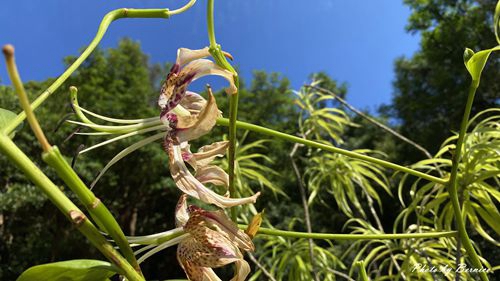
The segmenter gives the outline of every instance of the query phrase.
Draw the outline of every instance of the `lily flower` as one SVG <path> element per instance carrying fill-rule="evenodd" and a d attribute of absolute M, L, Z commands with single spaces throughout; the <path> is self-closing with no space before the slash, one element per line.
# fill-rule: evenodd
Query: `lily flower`
<path fill-rule="evenodd" d="M 218 194 L 204 185 L 209 183 L 227 188 L 228 184 L 228 176 L 221 168 L 209 164 L 216 156 L 223 156 L 227 148 L 227 143 L 217 143 L 201 148 L 198 153 L 190 154 L 188 141 L 198 138 L 210 132 L 215 125 L 217 119 L 221 114 L 217 107 L 215 99 L 210 88 L 208 86 L 208 100 L 193 92 L 187 91 L 188 84 L 202 76 L 211 74 L 222 76 L 228 80 L 231 85 L 225 90 L 229 95 L 236 92 L 232 73 L 219 67 L 214 62 L 202 58 L 210 55 L 207 48 L 198 50 L 179 49 L 177 59 L 162 87 L 158 103 L 161 109 L 160 119 L 167 128 L 167 134 L 164 141 L 164 147 L 169 155 L 169 166 L 171 174 L 178 188 L 185 193 L 193 197 L 222 208 L 230 207 L 250 203 L 255 203 L 259 193 L 247 198 L 229 198 Z M 192 174 L 186 165 L 187 161 L 193 168 L 196 175 Z"/>
<path fill-rule="evenodd" d="M 223 210 L 215 211 L 207 211 L 195 206 L 187 206 L 186 199 L 187 195 L 182 195 L 176 209 L 176 221 L 177 227 L 183 227 L 184 231 L 189 235 L 179 243 L 177 251 L 177 258 L 181 266 L 184 270 L 190 281 L 219 281 L 221 280 L 215 273 L 212 268 L 216 268 L 224 266 L 231 263 L 235 263 L 236 267 L 235 274 L 231 281 L 244 281 L 250 272 L 250 265 L 244 260 L 242 251 L 253 251 L 254 247 L 253 243 L 248 235 L 237 227 L 226 215 Z"/>

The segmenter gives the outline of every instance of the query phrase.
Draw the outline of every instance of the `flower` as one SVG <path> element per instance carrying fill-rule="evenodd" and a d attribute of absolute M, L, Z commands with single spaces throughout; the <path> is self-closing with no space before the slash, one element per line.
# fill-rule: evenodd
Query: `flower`
<path fill-rule="evenodd" d="M 182 195 L 176 209 L 176 223 L 178 227 L 183 227 L 185 231 L 189 236 L 180 242 L 177 249 L 177 258 L 181 266 L 184 270 L 190 281 L 210 281 L 221 280 L 215 273 L 212 268 L 217 268 L 232 263 L 236 263 L 236 269 L 235 274 L 231 281 L 241 281 L 245 280 L 250 271 L 250 266 L 244 259 L 241 250 L 248 251 L 254 251 L 254 246 L 250 237 L 238 228 L 225 214 L 222 210 L 216 211 L 207 211 L 195 206 L 187 206 L 186 199 L 187 195 Z"/>
<path fill-rule="evenodd" d="M 221 114 L 217 107 L 215 99 L 210 88 L 208 87 L 208 100 L 193 92 L 187 91 L 188 84 L 202 76 L 211 74 L 222 76 L 228 80 L 230 85 L 225 91 L 230 94 L 236 92 L 232 73 L 219 67 L 213 62 L 202 57 L 209 56 L 208 48 L 197 50 L 190 50 L 182 48 L 178 52 L 177 59 L 162 87 L 158 103 L 161 108 L 160 119 L 167 128 L 167 134 L 164 141 L 164 146 L 169 155 L 169 168 L 175 183 L 180 190 L 193 197 L 222 208 L 230 207 L 255 202 L 260 193 L 246 198 L 229 198 L 218 194 L 204 185 L 208 183 L 228 188 L 228 175 L 220 168 L 209 163 L 215 158 L 223 156 L 227 148 L 227 142 L 220 142 L 207 146 L 202 147 L 198 153 L 192 154 L 189 150 L 188 141 L 196 139 L 208 133 L 215 126 L 216 120 Z M 195 174 L 194 176 L 186 165 L 186 162 L 193 167 Z"/>

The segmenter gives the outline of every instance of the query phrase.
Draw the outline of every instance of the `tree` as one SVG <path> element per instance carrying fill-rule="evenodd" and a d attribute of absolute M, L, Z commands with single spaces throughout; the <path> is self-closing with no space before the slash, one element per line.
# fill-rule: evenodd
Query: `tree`
<path fill-rule="evenodd" d="M 496 0 L 480 1 L 465 0 L 455 1 L 441 0 L 411 1 L 404 1 L 413 10 L 407 28 L 409 32 L 421 34 L 420 50 L 415 53 L 411 58 L 400 57 L 396 62 L 396 79 L 394 83 L 395 91 L 391 106 L 392 116 L 397 118 L 400 122 L 401 132 L 406 136 L 427 148 L 434 154 L 444 140 L 451 135 L 451 131 L 457 131 L 465 105 L 470 79 L 463 62 L 463 53 L 466 47 L 476 50 L 488 48 L 496 45 L 495 38 L 492 27 L 492 19 Z M 481 86 L 474 102 L 473 114 L 490 107 L 499 106 L 500 80 L 498 80 L 497 71 L 485 71 L 481 79 Z M 406 161 L 413 161 L 421 158 L 421 154 L 405 145 L 401 155 L 405 155 Z M 498 59 L 492 58 L 486 68 L 500 70 L 500 63 Z"/>

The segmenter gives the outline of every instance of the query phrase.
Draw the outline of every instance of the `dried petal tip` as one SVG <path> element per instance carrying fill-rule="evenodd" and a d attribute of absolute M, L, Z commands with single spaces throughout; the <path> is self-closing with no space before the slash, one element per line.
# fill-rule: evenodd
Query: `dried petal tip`
<path fill-rule="evenodd" d="M 230 53 L 223 51 L 222 52 L 226 58 L 230 59 L 232 61 L 235 59 L 233 57 Z"/>
<path fill-rule="evenodd" d="M 4 45 L 2 49 L 3 54 L 7 57 L 14 56 L 14 46 L 10 44 L 6 44 L 8 45 Z"/>
<path fill-rule="evenodd" d="M 264 212 L 264 211 L 261 212 L 256 214 L 252 219 L 245 232 L 249 237 L 253 239 L 257 233 L 260 228 L 261 222 L 262 224 L 262 219 Z"/>

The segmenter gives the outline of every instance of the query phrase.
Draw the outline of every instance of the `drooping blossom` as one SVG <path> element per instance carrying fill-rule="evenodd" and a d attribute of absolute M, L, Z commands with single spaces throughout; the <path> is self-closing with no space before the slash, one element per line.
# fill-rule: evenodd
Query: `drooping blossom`
<path fill-rule="evenodd" d="M 227 148 L 227 143 L 221 142 L 202 147 L 199 152 L 194 154 L 189 151 L 188 141 L 196 139 L 210 132 L 216 123 L 216 119 L 221 116 L 214 97 L 210 88 L 208 88 L 208 100 L 193 92 L 187 91 L 188 85 L 193 81 L 205 75 L 220 75 L 227 79 L 230 85 L 225 91 L 229 94 L 234 94 L 236 90 L 232 73 L 219 67 L 214 62 L 203 58 L 209 56 L 208 47 L 200 50 L 179 49 L 177 59 L 169 74 L 162 88 L 158 103 L 161 108 L 160 118 L 167 128 L 167 135 L 164 142 L 164 146 L 169 155 L 169 168 L 175 183 L 180 190 L 193 197 L 222 208 L 230 207 L 255 202 L 259 194 L 245 198 L 229 198 L 227 192 L 224 197 L 204 185 L 209 183 L 227 188 L 228 184 L 228 175 L 220 168 L 209 163 L 215 158 L 223 156 Z M 193 167 L 194 176 L 187 166 L 186 162 Z"/>
<path fill-rule="evenodd" d="M 184 239 L 179 243 L 177 251 L 177 258 L 181 266 L 184 270 L 190 281 L 218 281 L 222 280 L 214 273 L 213 269 L 227 265 L 231 263 L 235 263 L 235 273 L 231 281 L 244 281 L 250 272 L 250 265 L 244 260 L 242 251 L 253 251 L 254 247 L 253 243 L 248 235 L 237 227 L 226 215 L 223 210 L 215 211 L 208 211 L 195 206 L 187 206 L 186 199 L 186 195 L 182 195 L 176 209 L 176 223 L 177 227 L 182 227 L 189 236 Z"/>

